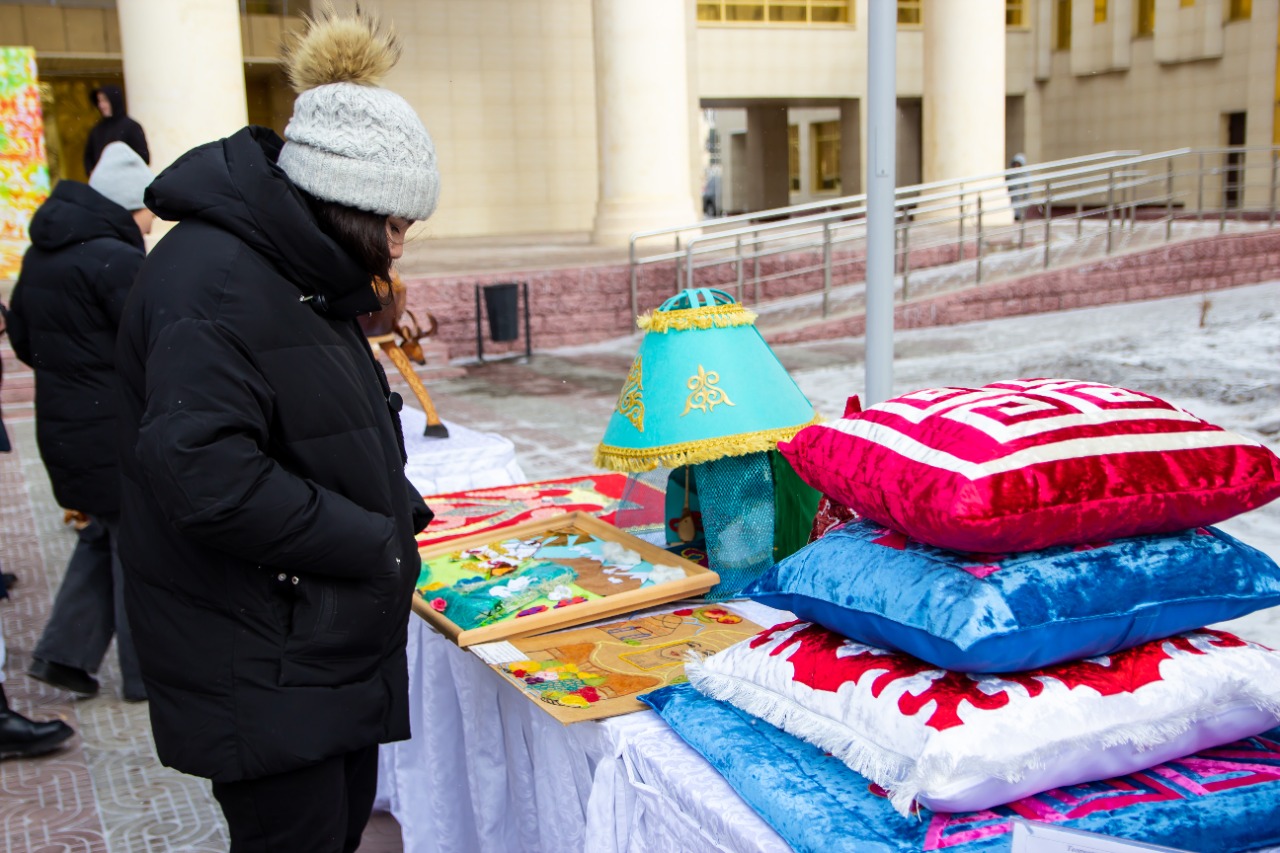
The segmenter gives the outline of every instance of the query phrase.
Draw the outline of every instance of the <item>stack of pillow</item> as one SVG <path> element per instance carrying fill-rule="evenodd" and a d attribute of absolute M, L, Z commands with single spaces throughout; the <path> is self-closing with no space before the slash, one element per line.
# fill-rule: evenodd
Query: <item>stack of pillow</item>
<path fill-rule="evenodd" d="M 807 427 L 779 448 L 806 482 L 859 515 L 781 562 L 746 590 L 746 595 L 799 617 L 687 668 L 693 686 L 822 747 L 882 788 L 904 815 L 917 805 L 943 812 L 983 810 L 1049 789 L 1131 773 L 1199 750 L 1261 733 L 1280 724 L 1280 653 L 1205 626 L 1280 604 L 1280 567 L 1265 554 L 1209 526 L 1280 497 L 1280 458 L 1257 443 L 1219 428 L 1153 396 L 1092 382 L 1042 379 L 920 391 L 859 411 L 855 399 L 842 420 Z"/>

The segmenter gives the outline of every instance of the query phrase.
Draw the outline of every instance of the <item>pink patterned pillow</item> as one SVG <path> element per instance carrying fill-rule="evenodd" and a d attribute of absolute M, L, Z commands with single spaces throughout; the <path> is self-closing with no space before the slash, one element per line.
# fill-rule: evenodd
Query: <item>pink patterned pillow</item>
<path fill-rule="evenodd" d="M 916 802 L 936 812 L 967 812 L 989 808 L 1054 788 L 1125 775 L 1201 750 L 1267 731 L 1280 721 L 1280 654 L 1225 633 L 1206 629 L 1140 645 L 1118 653 L 1018 673 L 991 675 L 945 671 L 910 656 L 859 644 L 807 622 L 797 621 L 775 626 L 702 661 L 685 663 L 689 681 L 700 693 L 727 702 L 825 750 L 886 790 L 894 807 L 905 816 Z"/>
<path fill-rule="evenodd" d="M 1032 379 L 1000 382 L 978 388 L 937 388 L 906 394 L 860 411 L 854 397 L 843 419 L 807 427 L 778 447 L 799 475 L 813 487 L 864 516 L 931 545 L 960 551 L 1005 553 L 1145 534 L 1157 534 L 1214 524 L 1280 497 L 1280 458 L 1260 444 L 1220 428 L 1154 396 L 1098 383 L 1073 380 Z"/>

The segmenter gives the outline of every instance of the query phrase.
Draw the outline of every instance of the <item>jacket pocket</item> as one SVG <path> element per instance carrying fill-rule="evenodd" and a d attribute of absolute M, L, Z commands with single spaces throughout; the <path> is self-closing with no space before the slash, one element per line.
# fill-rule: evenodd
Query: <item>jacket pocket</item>
<path fill-rule="evenodd" d="M 286 639 L 281 662 L 281 685 L 286 686 L 334 686 L 366 680 L 374 674 L 405 615 L 399 606 L 400 558 L 394 554 L 389 543 L 378 557 L 376 571 L 363 579 L 342 579 L 302 574 L 289 576 L 287 583 L 290 601 Z"/>

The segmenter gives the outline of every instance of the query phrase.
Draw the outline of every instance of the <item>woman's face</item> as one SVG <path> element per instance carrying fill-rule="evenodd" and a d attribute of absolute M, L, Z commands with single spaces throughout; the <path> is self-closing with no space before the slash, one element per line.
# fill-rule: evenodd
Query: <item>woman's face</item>
<path fill-rule="evenodd" d="M 413 221 L 395 216 L 389 216 L 386 221 L 386 227 L 389 252 L 392 260 L 397 260 L 402 256 L 406 234 Z"/>
<path fill-rule="evenodd" d="M 97 105 L 103 117 L 111 117 L 112 113 L 112 109 L 110 101 L 104 92 L 97 92 Z"/>

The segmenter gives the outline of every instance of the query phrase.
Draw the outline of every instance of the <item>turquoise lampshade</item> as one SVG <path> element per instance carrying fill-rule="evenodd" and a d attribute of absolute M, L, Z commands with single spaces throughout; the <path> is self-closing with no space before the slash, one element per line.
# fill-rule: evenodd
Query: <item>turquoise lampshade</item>
<path fill-rule="evenodd" d="M 628 472 L 697 464 L 716 459 L 775 449 L 778 441 L 790 439 L 800 429 L 816 421 L 814 409 L 756 329 L 754 315 L 722 290 L 687 289 L 636 321 L 645 334 L 594 458 L 599 467 Z"/>

